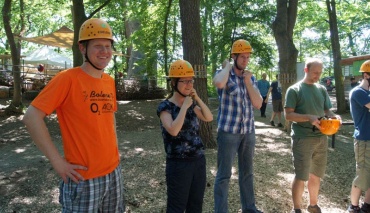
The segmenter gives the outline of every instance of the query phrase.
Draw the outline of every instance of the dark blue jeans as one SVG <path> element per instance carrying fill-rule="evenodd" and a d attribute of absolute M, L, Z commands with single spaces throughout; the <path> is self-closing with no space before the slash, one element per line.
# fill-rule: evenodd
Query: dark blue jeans
<path fill-rule="evenodd" d="M 237 153 L 238 157 L 238 162 L 239 184 L 241 204 L 243 213 L 248 212 L 258 212 L 255 205 L 254 186 L 253 181 L 254 177 L 253 172 L 253 161 L 255 146 L 255 134 L 254 132 L 247 134 L 235 134 L 219 131 L 217 138 L 218 149 L 217 160 L 217 165 L 218 169 L 215 181 L 214 190 L 215 213 L 228 213 L 228 192 L 233 162 Z"/>
<path fill-rule="evenodd" d="M 167 213 L 184 213 L 184 211 L 190 213 L 202 213 L 202 208 L 204 193 L 206 185 L 206 161 L 204 157 L 190 161 L 176 160 L 166 159 L 166 171 L 167 193 Z"/>
<path fill-rule="evenodd" d="M 267 103 L 265 103 L 265 101 L 267 97 L 268 96 L 263 96 L 263 98 L 262 96 L 263 100 L 261 108 L 260 107 L 261 116 L 265 116 L 266 106 L 267 108 Z"/>

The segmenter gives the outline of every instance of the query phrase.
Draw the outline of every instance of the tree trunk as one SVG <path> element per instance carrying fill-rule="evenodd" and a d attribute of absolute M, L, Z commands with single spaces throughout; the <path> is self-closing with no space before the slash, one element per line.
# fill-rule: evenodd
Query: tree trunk
<path fill-rule="evenodd" d="M 194 86 L 200 98 L 208 105 L 207 82 L 205 64 L 204 66 L 203 46 L 201 29 L 200 16 L 200 0 L 180 0 L 180 13 L 182 29 L 182 37 L 183 51 L 184 59 L 188 61 L 192 64 L 194 69 L 196 72 L 196 78 Z M 211 123 L 204 122 L 200 122 L 200 136 L 204 143 L 207 148 L 212 148 L 216 147 L 216 143 L 213 137 L 212 132 Z"/>
<path fill-rule="evenodd" d="M 340 47 L 338 30 L 337 21 L 335 2 L 335 0 L 326 0 L 326 2 L 329 18 L 330 31 L 332 48 L 333 55 L 334 71 L 335 83 L 335 87 L 337 102 L 337 113 L 344 113 L 346 110 L 346 104 L 344 90 L 344 84 L 341 66 L 340 64 L 341 58 L 341 54 Z"/>
<path fill-rule="evenodd" d="M 82 65 L 83 61 L 83 57 L 81 53 L 80 52 L 78 45 L 79 34 L 79 30 L 82 24 L 88 19 L 86 15 L 85 16 L 85 11 L 84 7 L 83 0 L 73 0 L 72 14 L 73 18 L 74 36 L 74 40 L 72 48 L 73 52 L 73 65 L 74 67 Z"/>
<path fill-rule="evenodd" d="M 21 71 L 20 62 L 21 44 L 19 39 L 15 39 L 12 30 L 10 23 L 11 23 L 11 18 L 12 0 L 5 0 L 2 10 L 3 20 L 4 27 L 9 44 L 11 51 L 12 64 L 13 82 L 13 86 L 14 88 L 12 101 L 8 108 L 6 109 L 6 113 L 9 114 L 17 113 L 21 113 L 23 109 L 21 91 L 21 84 L 22 82 L 20 73 Z M 20 15 L 21 29 L 19 34 L 21 34 L 24 29 L 24 23 L 23 0 L 20 0 Z"/>
<path fill-rule="evenodd" d="M 144 67 L 140 66 L 137 65 L 137 61 L 141 60 L 145 58 L 145 54 L 144 54 L 139 50 L 134 50 L 133 48 L 133 44 L 130 44 L 127 49 L 129 57 L 128 62 L 127 73 L 127 77 L 137 77 L 141 75 L 140 72 L 141 71 L 145 69 Z M 125 25 L 126 39 L 128 40 L 132 39 L 130 38 L 134 32 L 139 30 L 141 26 L 141 23 L 137 20 L 130 19 L 132 20 L 126 20 Z"/>
<path fill-rule="evenodd" d="M 168 76 L 168 42 L 168 27 L 169 17 L 173 0 L 168 0 L 168 5 L 167 5 L 163 29 L 164 29 L 163 34 L 163 43 L 164 59 L 164 63 L 165 75 Z"/>
<path fill-rule="evenodd" d="M 350 55 L 354 56 L 358 56 L 357 55 L 355 44 L 354 38 L 352 34 L 352 32 L 348 32 L 350 33 L 347 33 L 349 44 L 349 46 L 351 50 L 352 54 Z"/>
<path fill-rule="evenodd" d="M 297 72 L 296 67 L 298 55 L 298 51 L 295 46 L 293 40 L 293 30 L 296 22 L 297 12 L 298 0 L 277 0 L 277 14 L 272 26 L 273 33 L 278 47 L 279 59 L 278 65 L 280 74 L 279 78 L 282 88 L 283 104 L 285 100 L 285 95 L 287 88 L 297 81 Z M 289 133 L 290 131 L 290 122 L 286 121 L 285 127 Z"/>
<path fill-rule="evenodd" d="M 214 31 L 215 25 L 214 20 L 212 16 L 214 14 L 213 9 L 213 2 L 206 2 L 206 7 L 204 8 L 205 12 L 205 16 L 203 19 L 204 25 L 206 25 L 202 28 L 207 30 L 208 31 L 203 33 L 205 35 L 203 39 L 205 43 L 209 40 L 210 43 L 204 45 L 209 49 L 204 52 L 208 55 L 208 58 L 206 58 L 208 64 L 210 64 L 211 71 L 212 77 L 216 71 L 217 67 L 217 60 L 219 51 L 217 51 L 217 43 L 215 39 L 215 29 Z M 209 28 L 207 29 L 207 25 L 209 25 Z"/>

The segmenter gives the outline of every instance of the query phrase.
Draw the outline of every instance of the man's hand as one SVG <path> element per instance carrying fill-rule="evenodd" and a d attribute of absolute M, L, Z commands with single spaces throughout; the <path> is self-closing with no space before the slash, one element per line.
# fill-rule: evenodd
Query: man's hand
<path fill-rule="evenodd" d="M 224 62 L 222 64 L 222 69 L 226 69 L 225 68 L 228 70 L 231 70 L 232 66 L 232 65 L 228 59 L 224 60 Z"/>
<path fill-rule="evenodd" d="M 252 72 L 248 71 L 249 70 L 244 70 L 242 75 L 243 75 L 245 83 L 248 84 L 252 84 L 252 83 L 251 79 L 253 75 Z"/>
<path fill-rule="evenodd" d="M 318 129 L 321 130 L 320 124 L 320 120 L 317 118 L 320 118 L 314 115 L 309 115 L 309 122 Z"/>
<path fill-rule="evenodd" d="M 81 165 L 76 165 L 68 163 L 65 159 L 62 158 L 61 160 L 52 164 L 54 168 L 59 175 L 63 179 L 64 183 L 68 183 L 68 178 L 69 178 L 76 183 L 79 183 L 80 180 L 84 180 L 83 176 L 76 171 L 77 170 L 87 170 L 87 168 Z"/>

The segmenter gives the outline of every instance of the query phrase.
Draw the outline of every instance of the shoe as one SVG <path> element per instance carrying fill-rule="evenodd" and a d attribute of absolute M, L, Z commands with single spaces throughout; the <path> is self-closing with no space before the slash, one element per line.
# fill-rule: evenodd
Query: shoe
<path fill-rule="evenodd" d="M 301 209 L 294 209 L 290 212 L 293 213 L 302 213 Z"/>
<path fill-rule="evenodd" d="M 321 213 L 321 210 L 319 206 L 318 205 L 314 205 L 314 206 L 309 205 L 307 209 L 308 212 L 311 213 Z"/>
<path fill-rule="evenodd" d="M 365 209 L 362 207 L 361 207 L 358 212 L 359 213 L 370 213 L 370 210 L 369 209 Z"/>
<path fill-rule="evenodd" d="M 366 203 L 364 203 L 360 209 L 360 211 L 358 212 L 363 213 L 370 213 L 370 205 Z"/>
<path fill-rule="evenodd" d="M 261 117 L 266 118 L 266 115 L 264 114 L 262 114 Z"/>
<path fill-rule="evenodd" d="M 274 121 L 270 121 L 271 126 L 275 126 Z"/>
<path fill-rule="evenodd" d="M 276 126 L 281 127 L 282 127 L 284 126 L 280 123 Z"/>
<path fill-rule="evenodd" d="M 354 206 L 350 204 L 347 210 L 348 213 L 360 213 L 361 211 L 360 207 L 358 206 Z"/>

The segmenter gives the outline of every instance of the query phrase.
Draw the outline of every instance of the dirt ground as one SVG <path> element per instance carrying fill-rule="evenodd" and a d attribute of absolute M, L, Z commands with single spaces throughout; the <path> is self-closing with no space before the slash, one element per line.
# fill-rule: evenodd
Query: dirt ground
<path fill-rule="evenodd" d="M 164 172 L 165 166 L 165 154 L 159 126 L 159 120 L 156 114 L 156 108 L 161 100 L 144 100 L 142 101 L 120 101 L 117 116 L 117 122 L 119 145 L 122 162 L 122 171 L 124 178 L 126 207 L 127 212 L 165 212 L 166 200 L 166 188 Z M 60 212 L 60 206 L 58 200 L 60 179 L 56 174 L 47 160 L 35 146 L 29 136 L 24 126 L 20 121 L 22 116 L 2 117 L 0 119 L 0 213 L 37 212 Z M 292 205 L 290 193 L 293 170 L 291 161 L 290 138 L 282 128 L 272 127 L 268 124 L 271 113 L 271 102 L 267 109 L 267 118 L 261 118 L 259 111 L 255 111 L 257 140 L 254 165 L 255 175 L 255 183 L 256 205 L 266 213 L 279 213 L 290 212 Z M 353 126 L 342 126 L 336 137 L 335 149 L 331 147 L 331 136 L 329 140 L 329 155 L 328 166 L 325 178 L 322 182 L 319 199 L 319 204 L 324 212 L 340 213 L 345 211 L 348 201 L 351 184 L 355 171 L 355 166 L 351 134 L 353 133 Z M 206 149 L 207 167 L 207 186 L 204 201 L 204 212 L 213 212 L 213 187 L 216 171 L 216 149 Z M 236 161 L 230 185 L 229 194 L 229 212 L 234 213 L 238 212 L 240 207 Z M 52 115 L 46 118 L 53 140 L 62 151 L 60 134 L 56 116 Z M 215 118 L 212 124 L 213 134 L 216 139 L 216 121 L 218 104 L 216 99 L 209 99 L 209 105 Z M 308 193 L 306 188 L 304 193 L 303 208 L 307 207 L 307 199 Z M 341 116 L 345 122 L 350 121 L 350 115 L 346 113 Z M 0 108 L 7 106 L 7 100 L 0 100 Z"/>

